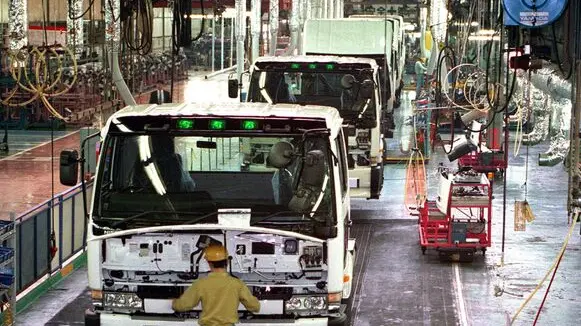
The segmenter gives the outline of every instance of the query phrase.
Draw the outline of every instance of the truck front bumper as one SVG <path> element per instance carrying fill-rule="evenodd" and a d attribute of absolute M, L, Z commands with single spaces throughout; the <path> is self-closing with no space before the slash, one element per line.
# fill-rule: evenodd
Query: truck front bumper
<path fill-rule="evenodd" d="M 105 313 L 96 313 L 92 310 L 88 310 L 85 316 L 85 325 L 88 326 L 178 326 L 199 326 L 197 319 L 186 319 L 169 316 L 165 317 L 159 316 L 133 316 L 125 314 Z M 343 314 L 335 318 L 331 319 L 326 317 L 304 318 L 294 319 L 278 319 L 272 320 L 272 324 L 279 326 L 343 326 L 348 318 Z M 250 320 L 241 320 L 235 325 L 254 326 L 262 326 L 270 324 L 268 320 L 264 319 L 257 319 L 256 321 Z"/>

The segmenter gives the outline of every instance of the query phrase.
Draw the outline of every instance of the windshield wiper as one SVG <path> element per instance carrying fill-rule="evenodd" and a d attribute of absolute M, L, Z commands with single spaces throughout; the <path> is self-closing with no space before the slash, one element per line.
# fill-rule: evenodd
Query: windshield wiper
<path fill-rule="evenodd" d="M 185 215 L 195 215 L 200 213 L 195 212 L 191 212 L 171 211 L 157 211 L 151 210 L 153 211 L 145 211 L 125 218 L 110 225 L 111 228 L 115 228 L 122 224 L 139 218 L 150 214 L 164 214 Z M 216 214 L 214 213 L 216 212 L 212 213 L 210 214 Z"/>
<path fill-rule="evenodd" d="M 291 214 L 295 215 L 299 215 L 315 222 L 324 222 L 319 220 L 309 215 L 313 213 L 312 211 L 303 212 L 287 211 L 281 211 L 266 216 L 252 222 L 251 225 L 254 225 L 275 217 L 283 215 L 291 215 Z M 325 212 L 320 212 L 323 213 Z"/>

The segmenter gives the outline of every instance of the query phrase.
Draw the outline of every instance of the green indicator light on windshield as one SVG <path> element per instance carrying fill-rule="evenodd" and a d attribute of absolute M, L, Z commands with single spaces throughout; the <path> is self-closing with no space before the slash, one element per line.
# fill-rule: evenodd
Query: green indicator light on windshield
<path fill-rule="evenodd" d="M 183 119 L 179 119 L 177 122 L 177 128 L 180 129 L 193 129 L 194 125 L 194 124 L 193 120 Z"/>
<path fill-rule="evenodd" d="M 315 69 L 317 68 L 317 64 L 311 63 L 312 64 L 308 64 L 308 68 L 311 69 Z"/>
<path fill-rule="evenodd" d="M 296 63 L 292 63 L 291 65 L 291 69 L 300 69 L 300 64 Z"/>
<path fill-rule="evenodd" d="M 242 126 L 241 124 L 242 129 L 247 130 L 253 130 L 257 129 L 258 125 L 257 121 L 253 120 L 245 120 L 243 121 L 242 122 Z"/>
<path fill-rule="evenodd" d="M 327 69 L 325 70 L 334 70 L 335 68 L 334 64 L 326 64 L 325 68 Z"/>
<path fill-rule="evenodd" d="M 209 129 L 214 130 L 221 130 L 225 129 L 226 125 L 226 121 L 224 120 L 210 120 L 209 125 Z"/>

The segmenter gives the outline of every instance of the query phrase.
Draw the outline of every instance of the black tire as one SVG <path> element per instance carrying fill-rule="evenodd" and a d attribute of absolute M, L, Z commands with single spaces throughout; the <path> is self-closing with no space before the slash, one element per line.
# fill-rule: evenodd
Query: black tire
<path fill-rule="evenodd" d="M 100 317 L 98 313 L 96 313 L 94 309 L 90 308 L 85 310 L 85 325 L 88 326 L 99 326 L 100 324 Z"/>
<path fill-rule="evenodd" d="M 345 305 L 345 308 L 344 315 L 338 318 L 329 321 L 329 325 L 338 326 L 348 326 L 352 325 L 354 320 L 351 320 L 356 316 L 352 316 L 353 300 L 354 293 L 351 293 L 351 297 L 347 299 L 343 299 L 341 303 Z"/>
<path fill-rule="evenodd" d="M 426 253 L 427 248 L 424 246 L 421 247 L 422 253 L 424 256 Z"/>

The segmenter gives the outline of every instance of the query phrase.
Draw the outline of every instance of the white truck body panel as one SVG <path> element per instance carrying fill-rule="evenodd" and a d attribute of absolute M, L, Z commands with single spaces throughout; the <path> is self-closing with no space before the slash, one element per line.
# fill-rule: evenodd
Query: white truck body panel
<path fill-rule="evenodd" d="M 325 54 L 348 55 L 374 55 L 386 53 L 390 53 L 393 45 L 393 23 L 389 20 L 386 25 L 383 20 L 371 19 L 310 19 L 305 22 L 303 42 L 303 47 L 305 54 Z M 377 37 L 380 32 L 383 37 Z M 388 33 L 385 33 L 387 28 Z"/>

